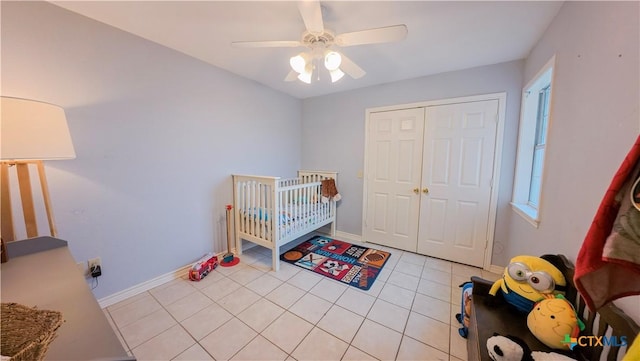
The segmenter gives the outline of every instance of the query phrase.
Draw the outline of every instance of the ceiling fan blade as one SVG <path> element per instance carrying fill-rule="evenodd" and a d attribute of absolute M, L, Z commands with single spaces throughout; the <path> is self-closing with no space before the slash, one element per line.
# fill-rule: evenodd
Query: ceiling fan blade
<path fill-rule="evenodd" d="M 353 32 L 340 34 L 335 37 L 336 44 L 343 47 L 356 45 L 380 43 L 399 41 L 404 39 L 407 36 L 408 30 L 406 25 L 402 24 L 400 25 L 390 26 Z"/>
<path fill-rule="evenodd" d="M 295 71 L 291 70 L 287 76 L 285 77 L 284 81 L 288 82 L 295 81 L 298 77 L 299 74 Z"/>
<path fill-rule="evenodd" d="M 233 47 L 246 48 L 252 48 L 273 47 L 297 47 L 302 45 L 300 41 L 239 41 L 231 43 Z"/>
<path fill-rule="evenodd" d="M 341 62 L 340 69 L 350 76 L 355 79 L 359 79 L 360 78 L 366 74 L 366 72 L 351 60 L 343 54 L 342 55 L 342 60 Z"/>
<path fill-rule="evenodd" d="M 322 15 L 322 11 L 319 0 L 307 0 L 305 1 L 300 1 L 298 4 L 298 8 L 303 19 L 307 31 L 313 34 L 320 34 L 324 32 L 324 28 Z"/>

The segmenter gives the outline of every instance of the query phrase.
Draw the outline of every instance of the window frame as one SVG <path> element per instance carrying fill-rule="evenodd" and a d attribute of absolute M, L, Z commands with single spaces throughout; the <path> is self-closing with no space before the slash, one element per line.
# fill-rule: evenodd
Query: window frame
<path fill-rule="evenodd" d="M 513 210 L 536 228 L 539 226 L 541 209 L 543 202 L 544 176 L 545 172 L 549 130 L 552 124 L 555 65 L 555 54 L 541 68 L 524 87 L 522 93 L 519 131 L 517 147 L 516 164 L 511 205 Z M 538 139 L 544 139 L 539 185 L 538 203 L 531 202 L 531 191 L 533 171 L 534 153 Z M 542 135 L 539 131 L 538 116 L 540 110 L 540 91 L 549 87 L 546 126 Z"/>

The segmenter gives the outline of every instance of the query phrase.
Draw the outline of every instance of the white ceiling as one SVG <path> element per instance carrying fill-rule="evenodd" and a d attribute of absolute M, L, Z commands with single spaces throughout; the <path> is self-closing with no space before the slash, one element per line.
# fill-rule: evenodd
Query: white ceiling
<path fill-rule="evenodd" d="M 474 1 L 469 2 L 447 1 L 321 1 L 325 28 L 341 33 L 406 23 L 408 30 L 407 39 L 397 43 L 363 45 L 341 48 L 342 52 L 367 72 L 365 76 L 356 80 L 346 76 L 337 83 L 330 82 L 328 73 L 321 73 L 319 81 L 315 80 L 309 85 L 298 81 L 285 83 L 284 78 L 290 71 L 289 58 L 306 48 L 236 48 L 230 45 L 234 41 L 283 40 L 299 40 L 305 28 L 296 3 L 291 1 L 53 1 L 54 4 L 163 45 L 298 98 L 305 98 L 433 74 L 525 58 L 563 4 L 558 1 L 498 1 L 494 2 Z"/>

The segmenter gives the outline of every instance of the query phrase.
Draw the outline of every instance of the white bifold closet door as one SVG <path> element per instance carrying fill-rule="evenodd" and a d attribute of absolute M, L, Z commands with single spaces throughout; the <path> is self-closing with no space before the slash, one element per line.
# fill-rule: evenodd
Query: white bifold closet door
<path fill-rule="evenodd" d="M 418 217 L 420 207 L 419 186 L 421 182 L 424 124 L 424 107 L 402 110 L 372 113 L 369 118 L 368 131 L 367 197 L 366 219 L 364 233 L 365 241 L 416 252 L 417 251 Z"/>
<path fill-rule="evenodd" d="M 371 113 L 368 122 L 366 214 L 363 236 L 366 241 L 466 264 L 482 267 L 489 235 L 490 208 L 498 113 L 498 100 L 477 101 Z"/>

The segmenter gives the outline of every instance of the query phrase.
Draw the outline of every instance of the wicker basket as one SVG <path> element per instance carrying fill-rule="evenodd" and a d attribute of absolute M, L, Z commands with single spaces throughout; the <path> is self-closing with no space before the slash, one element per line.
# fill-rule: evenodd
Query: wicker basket
<path fill-rule="evenodd" d="M 55 333 L 58 328 L 63 322 L 61 313 L 57 311 L 43 310 L 39 310 L 35 308 L 31 308 L 15 303 L 1 303 L 1 335 L 0 339 L 1 345 L 0 354 L 11 357 L 10 361 L 20 361 L 43 360 L 49 345 L 56 335 Z"/>

